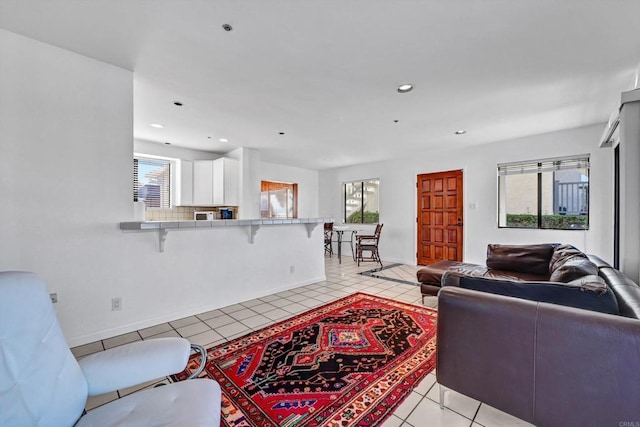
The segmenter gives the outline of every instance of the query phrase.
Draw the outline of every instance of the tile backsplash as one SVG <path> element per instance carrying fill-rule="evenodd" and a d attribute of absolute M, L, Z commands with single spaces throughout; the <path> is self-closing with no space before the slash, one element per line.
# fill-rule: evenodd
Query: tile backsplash
<path fill-rule="evenodd" d="M 164 221 L 171 220 L 175 221 L 180 220 L 194 220 L 194 211 L 208 211 L 219 212 L 220 207 L 204 207 L 200 206 L 196 207 L 192 206 L 183 206 L 167 209 L 151 208 L 147 208 L 145 212 L 145 221 Z M 226 206 L 222 209 L 229 209 L 233 210 L 233 219 L 237 218 L 238 208 L 231 206 Z"/>

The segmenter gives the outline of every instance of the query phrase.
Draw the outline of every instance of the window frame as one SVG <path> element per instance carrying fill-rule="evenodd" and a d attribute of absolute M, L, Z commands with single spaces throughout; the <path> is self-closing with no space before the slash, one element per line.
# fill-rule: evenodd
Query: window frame
<path fill-rule="evenodd" d="M 590 154 L 584 154 L 570 156 L 497 164 L 497 185 L 498 189 L 497 200 L 497 224 L 499 229 L 551 230 L 574 231 L 585 231 L 589 230 L 590 224 L 590 193 L 591 187 L 590 164 Z M 543 174 L 551 172 L 567 170 L 579 171 L 585 169 L 587 178 L 586 186 L 586 221 L 583 227 L 569 228 L 543 227 L 543 217 L 548 215 L 543 214 L 543 192 L 544 194 Z M 504 177 L 519 174 L 536 174 L 537 178 L 536 189 L 537 206 L 536 213 L 536 225 L 528 227 L 520 227 L 507 225 L 506 217 L 509 213 L 504 211 L 505 219 L 505 225 L 501 225 L 502 210 L 501 212 L 503 192 L 502 185 Z M 556 195 L 552 193 L 552 197 L 555 203 Z M 505 188 L 504 197 L 508 196 Z M 573 216 L 583 216 L 581 215 L 570 215 Z M 553 215 L 563 215 L 554 213 Z M 520 171 L 516 170 L 520 167 Z"/>
<path fill-rule="evenodd" d="M 380 195 L 380 178 L 369 178 L 367 179 L 362 179 L 358 180 L 346 181 L 342 183 L 342 200 L 343 222 L 345 224 L 374 224 L 379 223 L 380 209 L 380 205 L 379 201 Z M 364 222 L 365 217 L 364 204 L 363 202 L 364 198 L 365 182 L 376 181 L 378 189 L 378 207 L 377 212 L 378 216 L 378 220 L 374 222 Z M 347 207 L 347 184 L 360 184 L 360 195 L 361 193 L 360 202 L 360 208 L 359 208 L 361 220 L 360 222 L 348 222 Z M 353 213 L 349 214 L 352 215 Z"/>
<path fill-rule="evenodd" d="M 176 163 L 177 159 L 169 157 L 155 155 L 135 152 L 133 154 L 133 161 L 142 159 L 143 160 L 165 162 L 168 164 L 169 168 L 168 197 L 169 201 L 167 207 L 159 206 L 161 207 L 149 206 L 144 205 L 146 210 L 152 210 L 171 209 L 175 207 L 176 176 Z M 134 170 L 133 179 L 134 191 L 133 198 L 134 202 L 138 202 L 136 191 L 136 183 L 135 168 Z"/>

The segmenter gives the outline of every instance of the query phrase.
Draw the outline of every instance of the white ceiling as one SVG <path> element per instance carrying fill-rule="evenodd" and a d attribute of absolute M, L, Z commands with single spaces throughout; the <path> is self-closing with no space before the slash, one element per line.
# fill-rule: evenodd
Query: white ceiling
<path fill-rule="evenodd" d="M 623 91 L 633 88 L 640 57 L 640 0 L 447 0 L 429 1 L 383 0 L 0 0 L 0 28 L 45 42 L 134 71 L 134 134 L 136 138 L 223 153 L 242 146 L 258 149 L 264 161 L 315 169 L 322 169 L 407 156 L 407 151 L 420 153 L 447 148 L 457 148 L 606 121 Z M 402 82 L 412 82 L 416 89 L 404 95 L 395 91 Z M 165 129 L 153 129 L 149 123 L 162 123 Z M 234 27 L 230 33 L 222 29 L 226 22 Z M 457 129 L 466 129 L 467 135 L 455 136 Z M 174 100 L 185 104 L 176 108 Z"/>

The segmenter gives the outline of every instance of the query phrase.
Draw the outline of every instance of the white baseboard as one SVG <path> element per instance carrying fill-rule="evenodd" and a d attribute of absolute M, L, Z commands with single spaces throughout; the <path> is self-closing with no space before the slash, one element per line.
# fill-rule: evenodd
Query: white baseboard
<path fill-rule="evenodd" d="M 193 306 L 178 311 L 167 313 L 151 318 L 113 328 L 103 330 L 80 336 L 72 337 L 67 338 L 68 346 L 74 347 L 128 333 L 164 323 L 187 317 L 213 310 L 218 309 L 224 306 L 207 305 Z M 299 282 L 271 289 L 267 292 L 256 294 L 251 299 L 258 298 L 299 287 L 315 283 L 326 281 L 326 274 L 317 278 L 309 279 Z M 232 301 L 229 305 L 240 303 L 248 299 Z"/>

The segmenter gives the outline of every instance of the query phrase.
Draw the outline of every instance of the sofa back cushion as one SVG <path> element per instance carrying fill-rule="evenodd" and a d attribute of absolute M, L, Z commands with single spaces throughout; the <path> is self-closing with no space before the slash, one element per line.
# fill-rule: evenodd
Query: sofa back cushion
<path fill-rule="evenodd" d="M 554 270 L 558 268 L 569 258 L 576 256 L 586 257 L 586 255 L 578 249 L 571 245 L 567 244 L 562 244 L 564 245 L 559 245 L 554 248 L 549 265 L 549 272 L 553 273 Z"/>
<path fill-rule="evenodd" d="M 551 244 L 515 245 L 511 245 L 489 244 L 487 248 L 487 259 L 486 263 L 487 267 L 493 269 L 543 275 L 549 275 L 549 266 L 555 245 Z"/>
<path fill-rule="evenodd" d="M 534 301 L 544 302 L 612 314 L 619 314 L 619 308 L 616 297 L 599 276 L 590 276 L 567 283 L 552 282 L 546 281 L 542 282 L 518 282 L 499 280 L 495 280 L 479 277 L 459 276 L 456 284 L 447 277 L 450 273 L 446 273 L 442 284 L 449 285 L 456 285 L 463 288 Z"/>
<path fill-rule="evenodd" d="M 598 275 L 598 268 L 594 263 L 590 261 L 586 255 L 571 245 L 562 245 L 555 248 L 549 264 L 549 268 L 551 275 L 549 281 L 565 282 L 566 283 L 587 275 Z"/>

